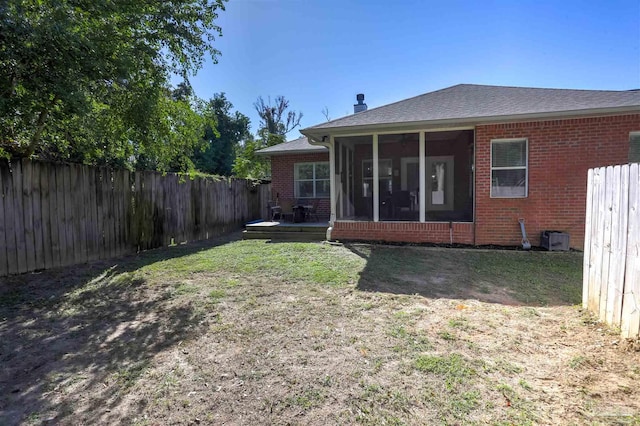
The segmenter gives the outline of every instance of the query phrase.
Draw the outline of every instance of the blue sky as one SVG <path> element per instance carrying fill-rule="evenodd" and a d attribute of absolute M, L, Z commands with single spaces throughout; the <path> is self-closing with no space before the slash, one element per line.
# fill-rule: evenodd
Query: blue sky
<path fill-rule="evenodd" d="M 292 109 L 303 112 L 302 128 L 327 121 L 321 111 L 326 107 L 332 120 L 352 113 L 357 93 L 365 93 L 365 101 L 370 108 L 461 83 L 583 89 L 626 90 L 640 87 L 640 1 L 422 1 L 402 0 L 390 1 L 368 0 L 230 0 L 216 22 L 222 27 L 223 36 L 217 39 L 216 46 L 222 53 L 217 64 L 208 62 L 191 81 L 197 95 L 208 100 L 215 92 L 224 92 L 237 110 L 251 118 L 251 132 L 256 133 L 259 121 L 253 105 L 259 95 L 265 98 L 283 95 L 289 100 Z M 288 135 L 291 140 L 300 134 L 297 129 Z"/>

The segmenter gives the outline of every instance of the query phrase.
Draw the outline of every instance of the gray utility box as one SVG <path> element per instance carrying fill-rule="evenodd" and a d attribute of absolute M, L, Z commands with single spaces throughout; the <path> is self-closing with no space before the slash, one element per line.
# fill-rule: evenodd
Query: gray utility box
<path fill-rule="evenodd" d="M 569 234 L 558 231 L 545 230 L 541 234 L 540 242 L 540 246 L 550 251 L 569 251 L 569 243 L 570 241 Z"/>

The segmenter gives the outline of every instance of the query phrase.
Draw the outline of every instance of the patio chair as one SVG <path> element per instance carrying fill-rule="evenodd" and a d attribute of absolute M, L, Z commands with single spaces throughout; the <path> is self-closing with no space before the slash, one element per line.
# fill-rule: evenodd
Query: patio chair
<path fill-rule="evenodd" d="M 318 222 L 320 221 L 319 218 L 318 212 L 317 212 L 319 201 L 318 199 L 313 199 L 309 205 L 311 206 L 306 210 L 306 214 L 311 220 L 315 215 L 315 221 Z"/>
<path fill-rule="evenodd" d="M 293 218 L 294 212 L 293 213 L 294 200 L 290 199 L 284 199 L 280 201 L 280 214 L 282 221 L 287 221 L 288 218 L 290 220 L 289 221 L 293 222 Z"/>
<path fill-rule="evenodd" d="M 270 200 L 267 204 L 268 214 L 268 216 L 272 222 L 280 219 L 281 217 L 281 207 L 275 202 Z"/>

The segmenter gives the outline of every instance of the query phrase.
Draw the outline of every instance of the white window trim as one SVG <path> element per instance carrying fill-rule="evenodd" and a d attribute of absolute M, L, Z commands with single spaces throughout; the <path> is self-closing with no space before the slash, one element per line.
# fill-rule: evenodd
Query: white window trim
<path fill-rule="evenodd" d="M 318 182 L 325 181 L 330 182 L 330 175 L 326 178 L 316 178 L 316 165 L 330 165 L 329 161 L 319 161 L 317 162 L 306 162 L 294 163 L 294 197 L 302 199 L 310 199 L 319 198 L 321 199 L 330 198 L 330 194 L 326 195 L 317 195 L 316 190 L 316 183 Z M 298 194 L 298 182 L 313 182 L 313 197 L 303 197 Z M 302 165 L 313 165 L 313 179 L 298 179 L 298 167 Z"/>
<path fill-rule="evenodd" d="M 529 167 L 528 164 L 529 157 L 528 146 L 528 138 L 509 138 L 507 139 L 492 139 L 490 142 L 490 159 L 489 157 L 490 165 L 490 198 L 528 198 L 528 193 Z M 524 195 L 517 196 L 503 195 L 493 195 L 493 170 L 520 170 L 525 169 L 525 188 Z M 525 143 L 525 166 L 499 167 L 493 167 L 493 151 L 494 143 L 522 142 L 523 140 Z"/>

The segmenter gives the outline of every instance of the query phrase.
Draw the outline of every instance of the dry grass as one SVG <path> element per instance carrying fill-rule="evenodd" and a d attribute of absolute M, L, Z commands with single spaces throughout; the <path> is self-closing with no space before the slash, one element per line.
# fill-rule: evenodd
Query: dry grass
<path fill-rule="evenodd" d="M 536 253 L 473 251 L 360 245 L 344 246 L 294 243 L 273 244 L 231 240 L 150 252 L 134 258 L 6 279 L 0 286 L 0 424 L 318 424 L 406 425 L 411 424 L 640 424 L 640 351 L 605 327 L 593 322 L 579 309 L 581 256 L 577 253 Z"/>

